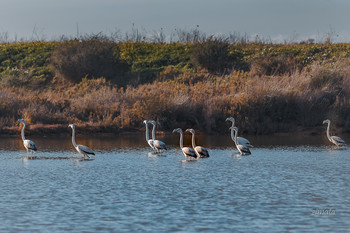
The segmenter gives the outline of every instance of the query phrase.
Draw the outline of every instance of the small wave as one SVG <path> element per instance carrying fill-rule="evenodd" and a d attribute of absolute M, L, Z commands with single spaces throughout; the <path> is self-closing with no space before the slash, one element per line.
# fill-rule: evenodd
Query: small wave
<path fill-rule="evenodd" d="M 76 159 L 84 161 L 90 161 L 95 159 L 89 158 L 85 158 L 85 159 L 81 157 L 56 157 L 40 156 L 31 156 L 33 157 L 28 156 L 21 159 L 26 160 L 65 160 Z"/>

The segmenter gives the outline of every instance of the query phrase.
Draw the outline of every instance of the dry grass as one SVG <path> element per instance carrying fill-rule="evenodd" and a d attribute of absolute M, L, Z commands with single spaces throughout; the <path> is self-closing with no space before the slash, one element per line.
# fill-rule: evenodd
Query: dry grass
<path fill-rule="evenodd" d="M 221 76 L 205 73 L 181 73 L 176 75 L 173 80 L 155 82 L 134 87 L 130 86 L 119 88 L 107 82 L 103 78 L 90 80 L 85 79 L 78 84 L 64 83 L 57 84 L 52 88 L 43 91 L 35 91 L 22 88 L 0 87 L 0 126 L 4 132 L 9 129 L 13 129 L 18 118 L 23 118 L 32 125 L 31 130 L 44 133 L 64 130 L 69 123 L 74 123 L 84 127 L 88 130 L 96 130 L 104 132 L 112 132 L 120 130 L 142 129 L 142 119 L 154 119 L 160 123 L 160 130 L 170 130 L 177 127 L 187 128 L 191 127 L 209 132 L 227 131 L 226 117 L 233 116 L 244 133 L 264 134 L 285 131 L 293 131 L 300 127 L 306 128 L 320 126 L 324 119 L 329 118 L 346 131 L 350 130 L 350 60 L 339 60 L 332 63 L 315 63 L 299 72 L 287 73 L 277 76 L 263 76 L 252 73 L 234 72 L 228 75 Z"/>

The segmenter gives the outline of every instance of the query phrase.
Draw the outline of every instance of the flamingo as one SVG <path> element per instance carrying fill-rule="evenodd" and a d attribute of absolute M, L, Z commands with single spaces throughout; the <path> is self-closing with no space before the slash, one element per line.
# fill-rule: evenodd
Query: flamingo
<path fill-rule="evenodd" d="M 183 144 L 183 132 L 181 128 L 178 128 L 173 130 L 173 133 L 178 132 L 180 135 L 180 147 L 182 151 L 185 156 L 186 159 L 186 161 L 189 156 L 190 160 L 193 158 L 197 158 L 198 157 L 194 149 L 193 149 L 189 147 L 184 147 Z"/>
<path fill-rule="evenodd" d="M 149 130 L 148 125 L 149 121 L 148 120 L 144 120 L 143 122 L 146 126 L 146 140 L 150 147 L 154 150 L 156 150 L 156 149 L 153 144 L 153 139 L 149 139 Z"/>
<path fill-rule="evenodd" d="M 231 137 L 235 143 L 235 144 L 241 155 L 250 155 L 251 153 L 249 149 L 246 145 L 240 144 L 239 144 L 237 140 L 238 128 L 233 126 L 230 127 L 231 131 Z M 235 131 L 235 135 L 234 133 Z"/>
<path fill-rule="evenodd" d="M 26 123 L 24 119 L 18 119 L 17 123 L 18 122 L 24 123 L 23 124 L 23 126 L 21 131 L 21 135 L 24 147 L 26 148 L 28 154 L 29 150 L 31 153 L 31 158 L 32 160 L 32 155 L 34 151 L 37 151 L 37 148 L 34 142 L 30 140 L 26 139 L 25 140 L 24 131 L 26 124 Z"/>
<path fill-rule="evenodd" d="M 345 141 L 339 137 L 337 136 L 330 136 L 330 120 L 328 119 L 323 121 L 323 124 L 328 123 L 327 130 L 326 135 L 327 133 L 327 139 L 328 137 L 329 141 L 338 146 L 342 146 L 346 145 Z"/>
<path fill-rule="evenodd" d="M 69 124 L 69 126 L 67 126 L 72 128 L 72 143 L 75 148 L 78 152 L 84 156 L 83 158 L 85 161 L 85 157 L 86 155 L 89 159 L 90 158 L 89 155 L 95 155 L 95 152 L 89 148 L 83 145 L 77 145 L 75 141 L 75 125 L 73 124 Z"/>
<path fill-rule="evenodd" d="M 152 133 L 153 145 L 158 153 L 159 151 L 163 150 L 167 150 L 167 147 L 165 143 L 159 140 L 157 140 L 155 135 L 156 123 L 154 120 L 150 120 L 149 123 L 151 123 L 153 126 Z"/>
<path fill-rule="evenodd" d="M 193 129 L 186 129 L 186 132 L 190 132 L 192 135 L 192 146 L 196 153 L 199 158 L 205 158 L 209 157 L 209 153 L 207 149 L 201 146 L 196 146 L 195 141 L 195 130 Z"/>
<path fill-rule="evenodd" d="M 250 141 L 245 138 L 241 137 L 237 137 L 237 140 L 238 144 L 243 145 L 244 145 L 251 148 L 252 147 L 254 146 L 250 143 Z M 232 122 L 232 126 L 230 127 L 234 127 L 235 125 L 235 119 L 232 117 L 230 117 L 226 119 L 226 121 L 230 121 Z M 234 140 L 233 138 L 232 136 L 232 140 Z"/>

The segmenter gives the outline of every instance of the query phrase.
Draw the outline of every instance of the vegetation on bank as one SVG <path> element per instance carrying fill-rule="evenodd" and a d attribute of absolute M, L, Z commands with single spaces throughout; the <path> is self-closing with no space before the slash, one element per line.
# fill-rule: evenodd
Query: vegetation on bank
<path fill-rule="evenodd" d="M 276 44 L 256 42 L 233 42 L 226 39 L 210 37 L 200 41 L 164 43 L 136 42 L 113 42 L 106 38 L 94 36 L 80 40 L 46 42 L 0 43 L 0 130 L 4 133 L 14 133 L 18 129 L 17 118 L 24 118 L 28 123 L 29 129 L 40 132 L 52 132 L 65 129 L 70 122 L 95 131 L 104 132 L 117 132 L 121 130 L 142 129 L 142 119 L 156 119 L 163 131 L 179 127 L 186 128 L 192 127 L 207 132 L 226 132 L 228 127 L 225 117 L 234 116 L 242 133 L 263 134 L 279 132 L 287 132 L 320 126 L 325 118 L 329 118 L 345 132 L 350 132 L 350 44 L 314 44 L 310 43 L 292 44 Z"/>

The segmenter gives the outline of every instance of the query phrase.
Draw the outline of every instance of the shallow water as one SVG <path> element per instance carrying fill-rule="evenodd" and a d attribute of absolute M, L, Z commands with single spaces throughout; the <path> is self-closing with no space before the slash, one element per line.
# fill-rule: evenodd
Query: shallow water
<path fill-rule="evenodd" d="M 184 162 L 184 157 L 178 147 L 178 135 L 166 135 L 161 139 L 169 144 L 169 150 L 159 155 L 153 154 L 141 135 L 117 136 L 95 136 L 80 138 L 77 134 L 77 142 L 93 148 L 97 154 L 89 161 L 82 161 L 81 156 L 74 151 L 69 138 L 30 138 L 36 143 L 39 150 L 35 155 L 36 159 L 27 159 L 21 140 L 17 138 L 0 138 L 0 223 L 0 232 L 64 232 L 68 231 L 81 232 L 121 232 L 125 231 L 168 232 L 230 232 L 234 230 L 238 232 L 294 232 L 307 231 L 322 232 L 326 231 L 345 232 L 350 228 L 350 160 L 349 147 L 339 150 L 329 145 L 322 136 L 296 138 L 291 136 L 275 137 L 248 137 L 255 146 L 250 156 L 238 156 L 229 136 L 199 136 L 197 144 L 206 145 L 212 157 L 191 162 Z M 185 142 L 189 142 L 189 138 L 185 137 Z"/>

